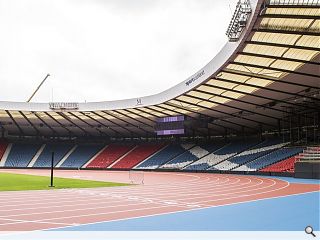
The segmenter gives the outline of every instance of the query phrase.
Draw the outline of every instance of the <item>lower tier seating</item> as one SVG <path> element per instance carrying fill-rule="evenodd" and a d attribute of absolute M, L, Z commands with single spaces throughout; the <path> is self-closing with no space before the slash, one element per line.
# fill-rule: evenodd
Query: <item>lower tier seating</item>
<path fill-rule="evenodd" d="M 232 170 L 239 171 L 256 171 L 270 165 L 283 160 L 291 157 L 303 151 L 303 147 L 297 147 L 295 148 L 285 148 L 279 149 L 259 158 L 258 158 L 239 167 Z"/>
<path fill-rule="evenodd" d="M 92 161 L 85 167 L 88 168 L 106 168 L 109 166 L 122 156 L 131 150 L 135 146 L 131 145 L 111 144 L 110 144 Z"/>
<path fill-rule="evenodd" d="M 181 169 L 186 166 L 199 159 L 220 148 L 221 147 L 221 143 L 217 144 L 212 143 L 208 143 L 206 144 L 198 145 L 191 148 L 182 154 L 178 156 L 162 166 L 161 167 L 161 168 L 166 169 Z"/>
<path fill-rule="evenodd" d="M 80 168 L 93 157 L 105 146 L 101 145 L 78 145 L 76 148 L 67 158 L 61 165 L 60 167 L 63 168 Z"/>
<path fill-rule="evenodd" d="M 264 168 L 259 170 L 259 171 L 266 172 L 294 172 L 294 166 L 297 161 L 320 161 L 320 147 L 318 146 L 311 146 L 313 147 L 308 147 L 304 149 L 302 153 L 299 153 L 299 154 L 284 160 L 268 166 Z"/>
<path fill-rule="evenodd" d="M 214 152 L 202 158 L 185 168 L 187 170 L 205 170 L 241 152 L 257 144 L 257 140 L 249 140 L 247 141 L 234 141 L 228 144 Z"/>
<path fill-rule="evenodd" d="M 248 150 L 242 152 L 218 164 L 211 168 L 212 169 L 219 170 L 223 170 L 227 171 L 246 163 L 265 155 L 270 153 L 286 145 L 288 145 L 288 143 L 280 143 L 280 140 L 275 139 L 271 139 L 263 142 Z"/>
<path fill-rule="evenodd" d="M 165 146 L 162 144 L 141 144 L 136 147 L 130 152 L 125 156 L 113 165 L 111 168 L 118 169 L 130 169 L 132 168 L 144 160 L 158 151 Z"/>
<path fill-rule="evenodd" d="M 140 169 L 155 169 L 169 161 L 174 158 L 182 154 L 187 150 L 193 146 L 195 145 L 191 144 L 169 144 L 169 145 L 148 159 L 140 164 L 135 168 Z"/>
<path fill-rule="evenodd" d="M 54 152 L 54 166 L 56 166 L 72 147 L 72 145 L 70 144 L 46 144 L 46 145 L 36 161 L 33 166 L 34 167 L 44 168 L 51 167 L 51 164 L 52 152 Z"/>
<path fill-rule="evenodd" d="M 14 143 L 9 154 L 5 163 L 6 168 L 7 167 L 27 167 L 29 163 L 37 153 L 41 146 L 41 144 L 25 143 Z"/>
<path fill-rule="evenodd" d="M 258 171 L 265 172 L 294 172 L 294 164 L 300 159 L 296 156 L 294 156 L 289 158 L 271 165 L 260 170 Z"/>

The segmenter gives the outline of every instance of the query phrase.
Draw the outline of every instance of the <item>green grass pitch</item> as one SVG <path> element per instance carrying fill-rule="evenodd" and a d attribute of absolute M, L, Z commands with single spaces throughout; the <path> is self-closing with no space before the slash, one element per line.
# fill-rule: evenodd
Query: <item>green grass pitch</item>
<path fill-rule="evenodd" d="M 0 191 L 11 191 L 34 190 L 43 190 L 54 189 L 77 188 L 86 188 L 107 187 L 124 186 L 128 186 L 129 184 L 118 183 L 97 181 L 85 180 L 65 178 L 61 178 L 55 177 L 54 180 L 54 188 L 49 188 L 50 182 L 50 177 L 42 176 L 37 176 L 20 174 L 4 173 L 0 173 Z"/>

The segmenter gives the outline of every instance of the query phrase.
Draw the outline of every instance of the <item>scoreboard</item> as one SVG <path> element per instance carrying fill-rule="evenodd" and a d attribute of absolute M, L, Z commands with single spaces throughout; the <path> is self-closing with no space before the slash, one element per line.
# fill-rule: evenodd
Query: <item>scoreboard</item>
<path fill-rule="evenodd" d="M 177 115 L 179 116 L 174 116 L 159 118 L 157 119 L 156 128 L 156 132 L 158 136 L 171 135 L 183 135 L 185 132 L 185 128 L 184 124 L 185 118 L 183 115 Z"/>

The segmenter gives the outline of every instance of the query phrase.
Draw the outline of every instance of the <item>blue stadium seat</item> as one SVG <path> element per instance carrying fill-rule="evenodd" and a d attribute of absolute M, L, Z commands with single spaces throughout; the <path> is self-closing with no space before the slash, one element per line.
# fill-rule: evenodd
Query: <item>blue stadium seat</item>
<path fill-rule="evenodd" d="M 7 167 L 27 167 L 29 163 L 36 154 L 40 148 L 42 144 L 22 143 L 14 143 L 8 156 L 5 165 Z"/>
<path fill-rule="evenodd" d="M 230 158 L 215 165 L 211 168 L 209 169 L 220 170 L 230 170 L 239 166 L 245 163 L 253 160 L 270 153 L 288 144 L 289 143 L 281 143 L 281 139 L 268 139 L 248 150 L 242 152 Z"/>
<path fill-rule="evenodd" d="M 42 152 L 39 156 L 35 163 L 34 163 L 33 167 L 40 167 L 42 168 L 51 167 L 51 164 L 52 152 L 54 152 L 54 166 L 56 166 L 59 161 L 63 158 L 72 147 L 72 145 L 70 144 L 46 144 L 46 145 Z"/>
<path fill-rule="evenodd" d="M 203 144 L 195 146 L 191 148 L 187 151 L 173 159 L 161 167 L 161 168 L 170 169 L 181 169 L 188 165 L 209 154 L 215 151 L 223 146 L 223 144 L 219 143 L 205 143 L 207 144 Z"/>
<path fill-rule="evenodd" d="M 105 146 L 103 145 L 78 145 L 77 147 L 63 163 L 60 167 L 63 168 L 79 168 L 81 167 L 91 159 L 96 154 Z"/>
<path fill-rule="evenodd" d="M 280 161 L 286 159 L 299 153 L 303 151 L 303 147 L 297 147 L 293 148 L 285 148 L 279 149 L 264 156 L 258 158 L 239 167 L 234 169 L 236 171 L 255 171 L 263 168 L 267 166 Z"/>
<path fill-rule="evenodd" d="M 136 168 L 141 169 L 155 169 L 181 154 L 185 152 L 186 150 L 182 145 L 178 144 L 170 144 L 162 150 L 151 157 L 136 167 Z"/>
<path fill-rule="evenodd" d="M 239 141 L 241 140 L 231 142 L 215 152 L 211 153 L 195 162 L 184 169 L 189 170 L 205 170 L 239 153 L 259 143 L 260 142 L 255 139 L 250 139 L 252 140 L 243 141 Z"/>

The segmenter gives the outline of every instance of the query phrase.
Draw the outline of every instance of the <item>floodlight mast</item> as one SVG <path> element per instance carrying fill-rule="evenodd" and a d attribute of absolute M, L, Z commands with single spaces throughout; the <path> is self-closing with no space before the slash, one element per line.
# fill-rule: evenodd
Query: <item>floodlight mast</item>
<path fill-rule="evenodd" d="M 50 75 L 49 72 L 39 85 L 28 100 L 26 101 L 29 102 L 30 102 L 34 96 L 38 91 L 40 88 L 44 83 Z"/>

